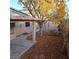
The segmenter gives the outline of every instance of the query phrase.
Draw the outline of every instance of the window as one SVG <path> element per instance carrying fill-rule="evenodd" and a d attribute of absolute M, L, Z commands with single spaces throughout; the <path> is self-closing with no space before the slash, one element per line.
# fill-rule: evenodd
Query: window
<path fill-rule="evenodd" d="M 10 34 L 13 34 L 14 32 L 15 23 L 10 23 Z"/>
<path fill-rule="evenodd" d="M 27 27 L 31 26 L 30 25 L 30 22 L 26 22 L 25 25 Z"/>

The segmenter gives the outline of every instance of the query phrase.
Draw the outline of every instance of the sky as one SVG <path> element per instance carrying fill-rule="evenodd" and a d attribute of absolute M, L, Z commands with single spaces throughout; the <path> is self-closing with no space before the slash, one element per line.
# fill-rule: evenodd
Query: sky
<path fill-rule="evenodd" d="M 10 0 L 10 7 L 11 7 L 17 10 L 21 10 L 23 6 L 24 5 L 19 4 L 18 1 L 19 0 Z"/>
<path fill-rule="evenodd" d="M 11 7 L 17 10 L 21 10 L 23 7 L 23 5 L 18 3 L 18 0 L 10 0 L 10 7 Z M 69 8 L 69 0 L 66 0 L 67 7 Z"/>

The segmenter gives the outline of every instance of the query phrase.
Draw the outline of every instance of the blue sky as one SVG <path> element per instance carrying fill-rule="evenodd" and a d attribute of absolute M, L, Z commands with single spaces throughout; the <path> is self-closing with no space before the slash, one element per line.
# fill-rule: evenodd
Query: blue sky
<path fill-rule="evenodd" d="M 24 5 L 18 4 L 18 0 L 10 0 L 10 7 L 11 7 L 17 10 L 21 10 L 23 6 Z"/>
<path fill-rule="evenodd" d="M 10 0 L 10 7 L 11 7 L 17 10 L 21 10 L 23 6 L 23 5 L 18 3 L 18 0 Z M 67 7 L 69 8 L 69 0 L 66 0 Z"/>

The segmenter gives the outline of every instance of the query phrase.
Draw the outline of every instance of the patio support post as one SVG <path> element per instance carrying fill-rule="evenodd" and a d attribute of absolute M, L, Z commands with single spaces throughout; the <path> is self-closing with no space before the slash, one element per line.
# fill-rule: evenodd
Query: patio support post
<path fill-rule="evenodd" d="M 33 22 L 33 41 L 35 44 L 36 40 L 36 29 L 35 22 Z"/>

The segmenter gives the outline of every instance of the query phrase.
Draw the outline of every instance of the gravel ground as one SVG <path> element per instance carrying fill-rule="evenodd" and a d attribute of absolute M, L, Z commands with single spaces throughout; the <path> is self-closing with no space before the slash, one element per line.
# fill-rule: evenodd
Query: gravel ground
<path fill-rule="evenodd" d="M 66 48 L 62 49 L 63 41 L 62 35 L 60 34 L 55 33 L 51 32 L 47 33 L 45 33 L 44 32 L 43 37 L 40 37 L 39 33 L 38 32 L 36 38 L 37 36 L 36 40 L 37 38 L 37 43 L 30 49 L 22 55 L 20 59 L 70 59 L 68 58 L 67 49 Z"/>

